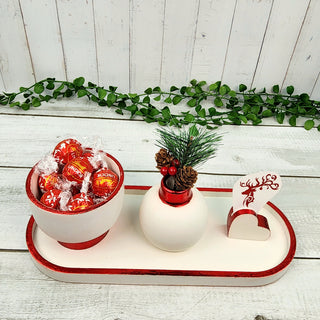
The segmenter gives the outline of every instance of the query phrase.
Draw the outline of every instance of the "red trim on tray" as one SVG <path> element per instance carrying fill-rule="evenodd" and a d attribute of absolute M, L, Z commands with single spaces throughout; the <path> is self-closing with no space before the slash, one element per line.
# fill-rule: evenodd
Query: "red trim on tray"
<path fill-rule="evenodd" d="M 290 246 L 287 255 L 280 264 L 270 269 L 256 272 L 238 271 L 224 271 L 190 270 L 176 270 L 154 269 L 130 269 L 108 268 L 81 268 L 65 267 L 54 264 L 43 258 L 36 248 L 33 241 L 33 233 L 35 225 L 35 221 L 32 215 L 27 226 L 26 235 L 26 242 L 30 253 L 37 262 L 46 268 L 60 273 L 79 274 L 101 274 L 118 275 L 122 274 L 131 275 L 152 275 L 175 276 L 196 276 L 207 277 L 252 278 L 259 278 L 271 276 L 285 269 L 290 263 L 294 257 L 296 246 L 296 239 L 294 231 L 289 221 L 279 208 L 270 202 L 266 203 L 278 213 L 285 223 L 290 235 Z M 232 192 L 232 189 L 220 188 L 197 188 L 201 191 L 222 192 Z M 142 186 L 125 186 L 125 189 L 146 190 L 150 189 L 152 187 Z"/>
<path fill-rule="evenodd" d="M 119 191 L 123 184 L 124 180 L 124 171 L 120 163 L 116 158 L 111 155 L 107 153 L 104 153 L 106 156 L 114 161 L 118 167 L 120 172 L 119 181 L 117 186 L 111 194 L 106 200 L 101 202 L 97 204 L 95 204 L 86 209 L 80 210 L 82 211 L 64 211 L 60 210 L 52 209 L 48 207 L 43 204 L 36 198 L 32 192 L 30 187 L 31 183 L 31 179 L 37 165 L 37 164 L 31 169 L 27 177 L 26 182 L 26 192 L 28 197 L 31 202 L 41 209 L 52 213 L 58 214 L 71 215 L 82 214 L 97 208 L 110 201 Z"/>

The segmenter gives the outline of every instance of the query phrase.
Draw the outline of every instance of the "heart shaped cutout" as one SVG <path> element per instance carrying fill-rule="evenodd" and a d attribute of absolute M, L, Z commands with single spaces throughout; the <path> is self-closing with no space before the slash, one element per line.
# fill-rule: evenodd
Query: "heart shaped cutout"
<path fill-rule="evenodd" d="M 229 238 L 232 238 L 250 240 L 256 240 L 263 241 L 268 239 L 271 234 L 267 219 L 264 216 L 257 214 L 252 210 L 248 209 L 244 209 L 234 212 L 232 207 L 228 216 L 227 229 Z"/>

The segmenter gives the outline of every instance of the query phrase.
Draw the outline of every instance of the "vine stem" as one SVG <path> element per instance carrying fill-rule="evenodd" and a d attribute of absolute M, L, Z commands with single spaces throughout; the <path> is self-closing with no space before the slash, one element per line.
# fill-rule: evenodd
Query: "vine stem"
<path fill-rule="evenodd" d="M 169 91 L 163 90 L 159 87 L 149 88 L 140 94 L 118 92 L 116 87 L 105 88 L 88 81 L 86 86 L 84 77 L 78 77 L 71 82 L 50 78 L 44 79 L 27 87 L 21 87 L 18 92 L 0 94 L 0 104 L 12 107 L 18 107 L 27 110 L 33 107 L 38 107 L 43 103 L 54 99 L 76 97 L 80 98 L 85 96 L 91 101 L 102 107 L 113 108 L 118 115 L 127 112 L 131 113 L 131 118 L 140 117 L 147 122 L 157 122 L 161 125 L 175 126 L 179 127 L 190 124 L 197 124 L 211 130 L 219 125 L 230 124 L 238 125 L 250 122 L 254 125 L 261 123 L 264 118 L 271 117 L 281 124 L 286 118 L 291 126 L 296 126 L 297 117 L 304 119 L 304 127 L 308 130 L 316 126 L 320 132 L 320 101 L 311 100 L 308 94 L 293 95 L 294 87 L 288 86 L 285 93 L 281 93 L 278 85 L 274 85 L 271 92 L 250 90 L 244 85 L 240 84 L 237 90 L 231 90 L 229 86 L 218 81 L 209 85 L 204 81 L 191 80 L 189 85 L 180 87 L 171 86 Z M 186 110 L 179 113 L 172 113 L 169 106 L 176 105 L 184 101 L 187 106 Z M 165 107 L 159 107 L 156 103 L 160 101 L 165 102 Z M 209 102 L 204 108 L 203 101 Z M 25 100 L 20 101 L 21 95 Z"/>

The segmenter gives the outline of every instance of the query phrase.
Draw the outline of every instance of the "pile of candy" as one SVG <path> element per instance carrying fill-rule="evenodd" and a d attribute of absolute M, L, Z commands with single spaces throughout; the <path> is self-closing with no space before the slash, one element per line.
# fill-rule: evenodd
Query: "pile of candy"
<path fill-rule="evenodd" d="M 86 148 L 80 142 L 75 139 L 65 139 L 59 143 L 50 154 L 45 157 L 37 164 L 36 169 L 39 175 L 38 181 L 38 185 L 41 192 L 39 201 L 49 208 L 65 211 L 77 212 L 86 209 L 91 206 L 106 200 L 111 194 L 117 186 L 119 179 L 116 173 L 109 169 L 104 157 L 104 153 L 95 148 Z"/>

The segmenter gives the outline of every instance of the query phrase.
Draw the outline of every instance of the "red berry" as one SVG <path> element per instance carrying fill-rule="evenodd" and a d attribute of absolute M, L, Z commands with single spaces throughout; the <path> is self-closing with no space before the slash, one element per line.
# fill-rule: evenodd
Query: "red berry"
<path fill-rule="evenodd" d="M 174 166 L 170 166 L 172 167 L 169 167 L 168 171 L 169 175 L 174 176 L 172 175 L 176 175 L 177 171 L 177 168 Z"/>
<path fill-rule="evenodd" d="M 161 167 L 160 171 L 163 176 L 166 176 L 168 173 L 168 167 L 164 167 L 166 166 L 162 167 Z"/>
<path fill-rule="evenodd" d="M 172 160 L 171 165 L 177 167 L 181 166 L 180 165 L 180 161 L 179 160 L 175 158 L 175 159 Z"/>

